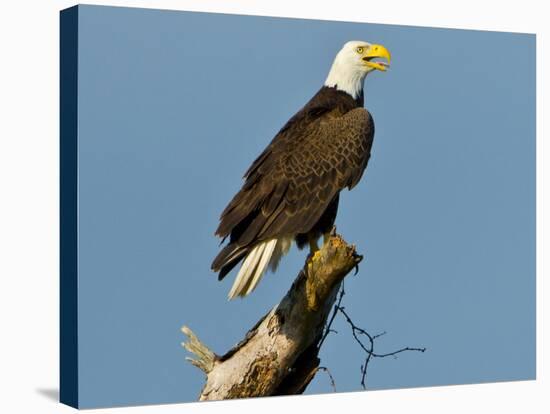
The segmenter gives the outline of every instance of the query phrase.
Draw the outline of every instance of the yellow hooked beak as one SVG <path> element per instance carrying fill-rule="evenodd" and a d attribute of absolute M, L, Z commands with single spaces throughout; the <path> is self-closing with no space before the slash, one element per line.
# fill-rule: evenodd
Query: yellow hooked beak
<path fill-rule="evenodd" d="M 386 71 L 389 67 L 391 56 L 390 52 L 383 46 L 376 44 L 372 44 L 366 51 L 362 59 L 367 67 L 375 69 L 382 71 Z M 375 61 L 371 61 L 375 58 L 381 58 L 386 59 L 387 63 L 383 62 Z"/>

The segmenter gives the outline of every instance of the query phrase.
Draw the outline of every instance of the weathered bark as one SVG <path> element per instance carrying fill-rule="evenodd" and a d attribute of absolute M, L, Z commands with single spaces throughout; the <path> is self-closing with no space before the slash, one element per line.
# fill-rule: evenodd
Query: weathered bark
<path fill-rule="evenodd" d="M 318 371 L 320 361 L 318 357 L 319 347 L 328 315 L 334 304 L 338 290 L 343 279 L 363 258 L 355 253 L 355 247 L 348 245 L 339 235 L 333 235 L 313 257 L 309 257 L 290 289 L 280 303 L 269 312 L 248 332 L 243 340 L 221 357 L 215 354 L 200 342 L 190 329 L 185 326 L 181 330 L 190 339 L 182 344 L 187 350 L 195 355 L 196 359 L 186 358 L 207 374 L 206 382 L 200 394 L 199 400 L 215 400 L 302 393 Z"/>

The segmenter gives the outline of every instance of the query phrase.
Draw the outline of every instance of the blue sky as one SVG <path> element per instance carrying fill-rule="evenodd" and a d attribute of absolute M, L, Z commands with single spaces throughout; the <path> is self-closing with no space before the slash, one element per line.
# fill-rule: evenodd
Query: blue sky
<path fill-rule="evenodd" d="M 180 328 L 185 323 L 217 353 L 223 353 L 240 340 L 249 328 L 285 294 L 307 254 L 293 249 L 275 274 L 268 273 L 250 298 L 228 302 L 226 298 L 235 273 L 220 283 L 208 267 L 220 246 L 213 234 L 222 209 L 240 186 L 242 174 L 277 131 L 322 85 L 333 58 L 345 40 L 358 39 L 384 44 L 392 53 L 391 71 L 369 75 L 365 85 L 366 106 L 375 118 L 376 132 L 372 157 L 361 183 L 351 192 L 343 191 L 337 221 L 338 231 L 365 256 L 358 275 L 347 279 L 345 305 L 357 324 L 373 333 L 388 332 L 377 343 L 379 353 L 407 346 L 427 346 L 428 352 L 373 361 L 369 369 L 368 388 L 378 389 L 528 379 L 535 377 L 535 37 L 531 35 L 382 25 L 84 6 L 80 10 L 79 57 L 79 318 L 80 394 L 83 406 L 131 405 L 195 400 L 204 381 L 202 373 L 185 361 Z M 339 392 L 359 390 L 362 354 L 341 318 L 321 351 L 321 364 L 330 368 Z M 327 375 L 319 372 L 306 393 L 332 392 Z"/>

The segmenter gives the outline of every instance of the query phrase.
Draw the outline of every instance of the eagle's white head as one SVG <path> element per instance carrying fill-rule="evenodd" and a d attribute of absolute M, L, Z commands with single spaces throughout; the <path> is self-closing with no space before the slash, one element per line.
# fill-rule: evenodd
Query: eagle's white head
<path fill-rule="evenodd" d="M 327 78 L 325 82 L 325 86 L 333 87 L 346 92 L 354 98 L 358 97 L 363 87 L 363 82 L 366 75 L 375 70 L 386 71 L 389 66 L 391 58 L 390 52 L 383 45 L 373 44 L 363 41 L 348 41 L 337 54 L 335 58 Z M 384 59 L 388 62 L 386 63 L 374 59 Z"/>

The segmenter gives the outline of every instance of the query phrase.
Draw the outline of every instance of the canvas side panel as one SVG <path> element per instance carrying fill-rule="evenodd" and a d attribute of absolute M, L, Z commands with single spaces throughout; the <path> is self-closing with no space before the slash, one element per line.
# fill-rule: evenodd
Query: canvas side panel
<path fill-rule="evenodd" d="M 78 194 L 77 181 L 77 157 L 78 139 L 77 135 L 78 115 L 77 101 L 78 71 L 78 6 L 61 11 L 60 16 L 60 402 L 78 409 L 78 352 L 77 297 L 78 280 L 77 222 Z"/>

